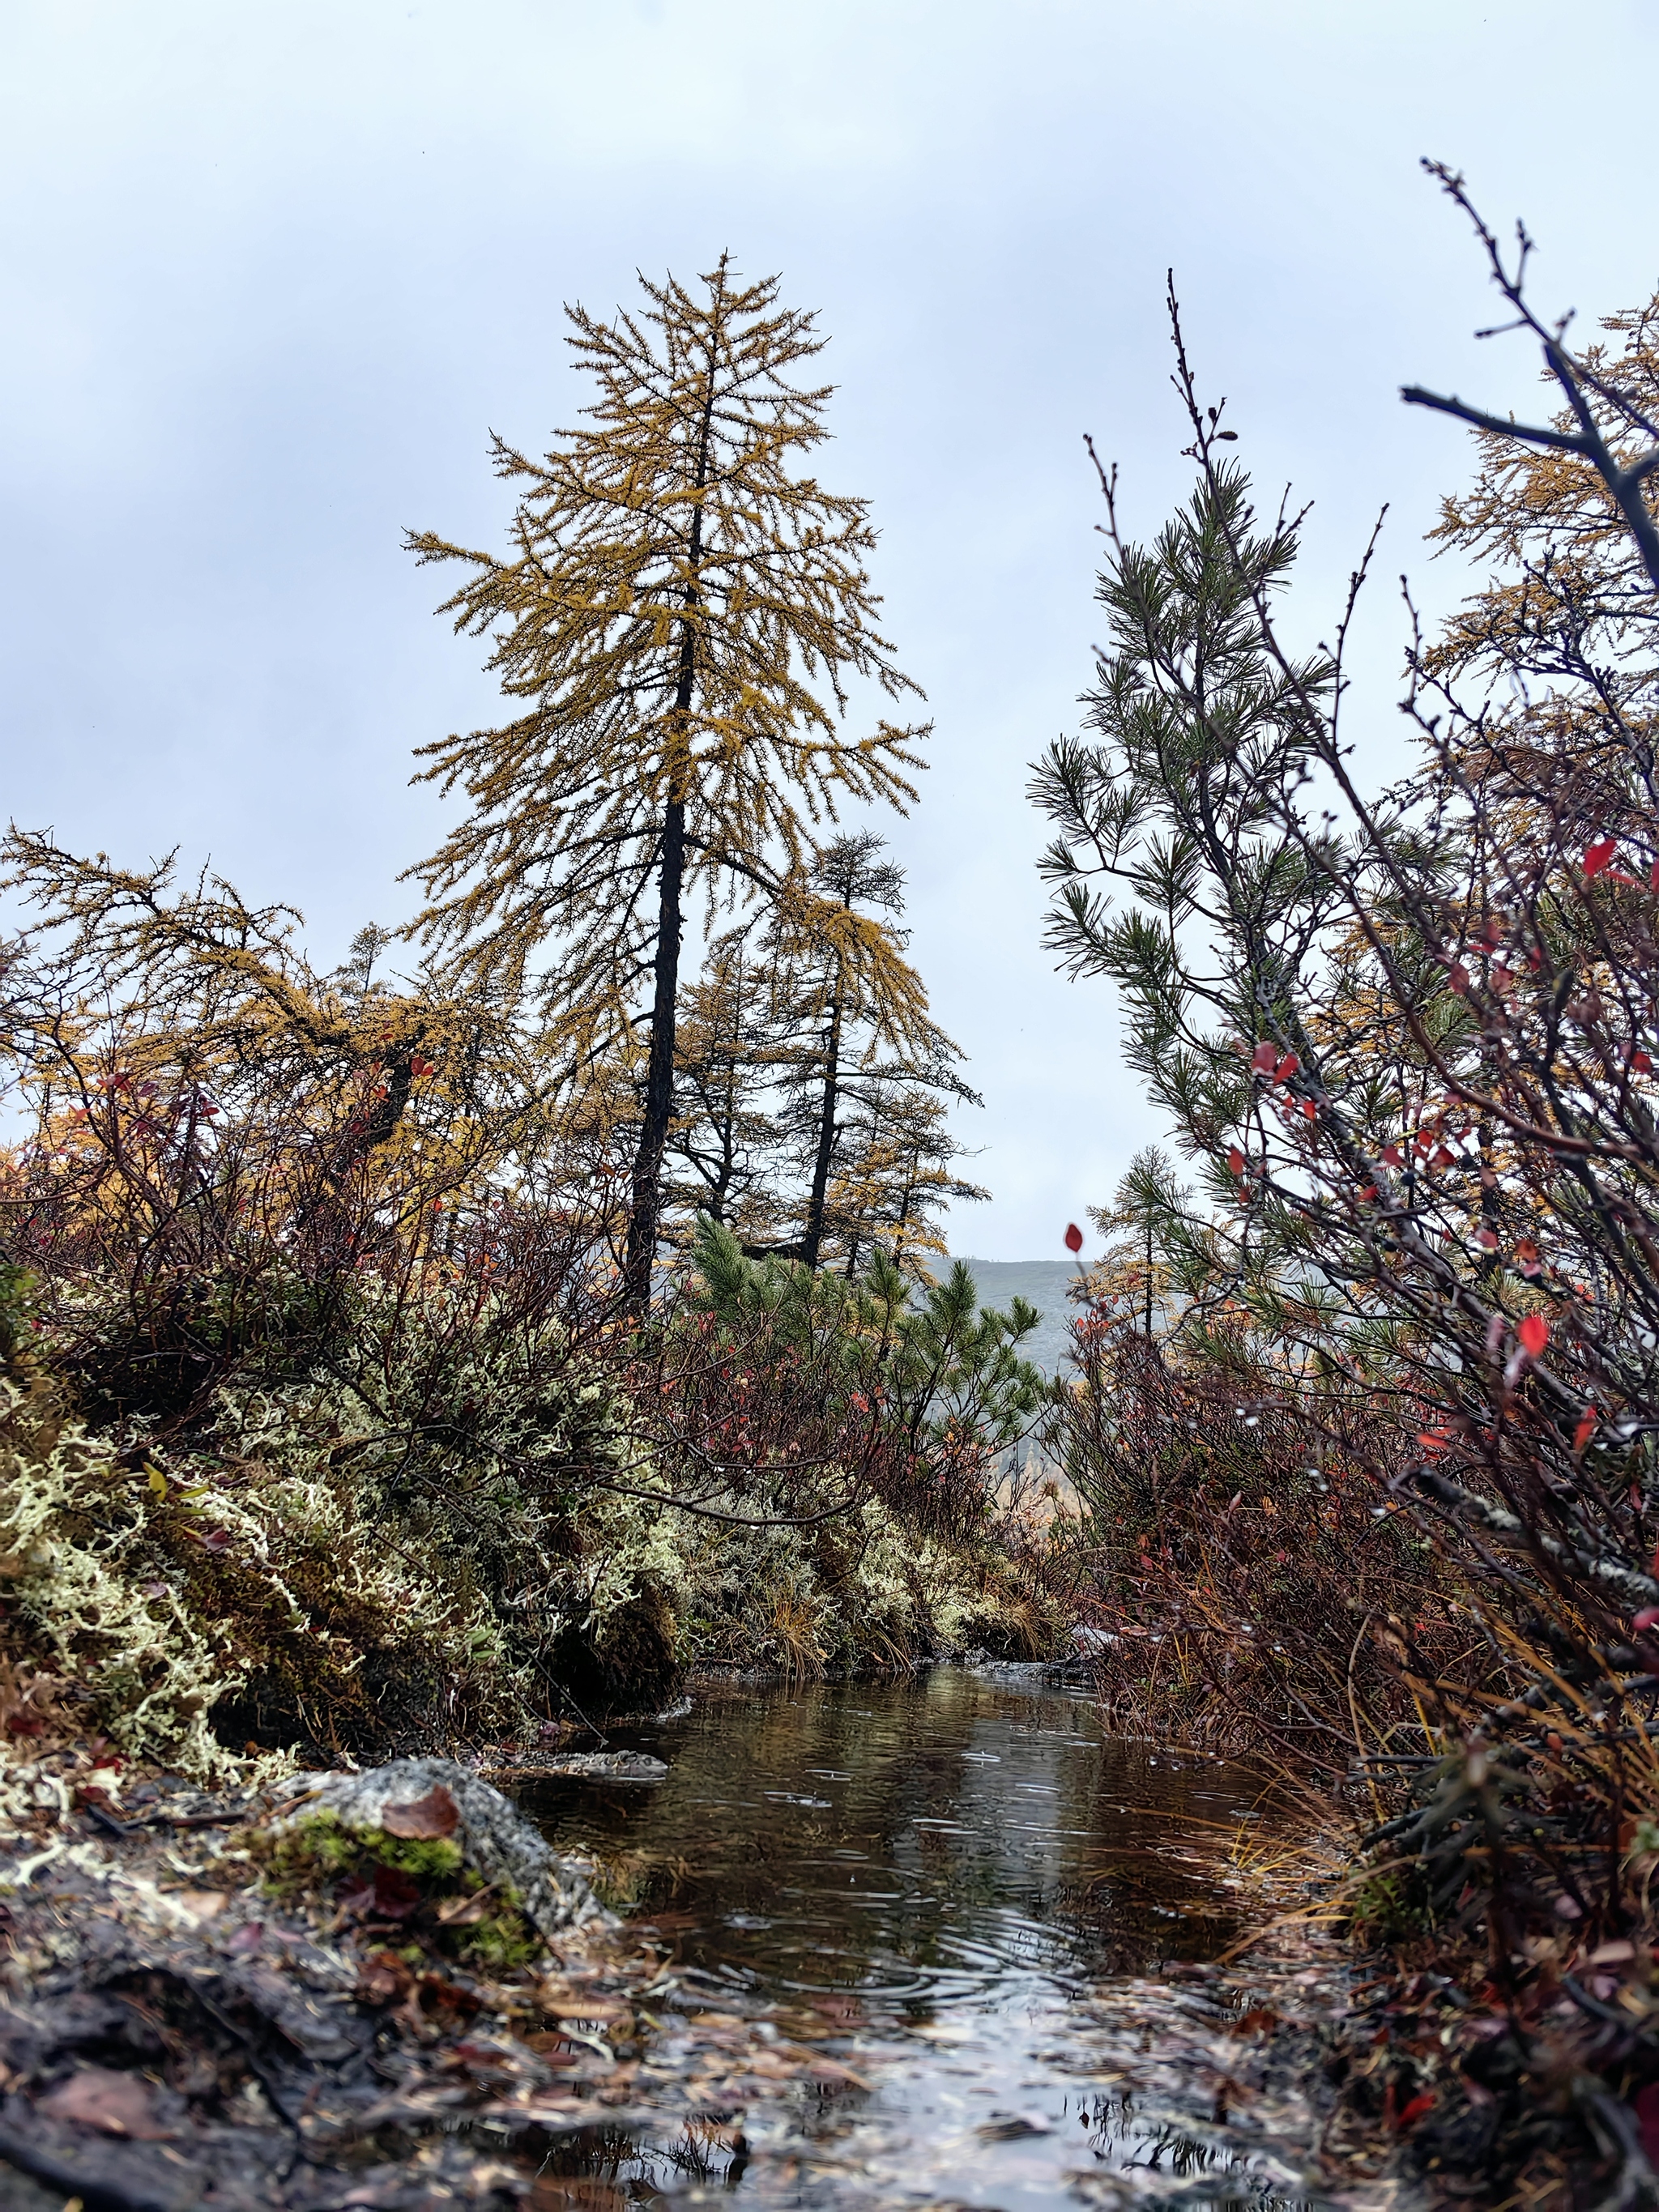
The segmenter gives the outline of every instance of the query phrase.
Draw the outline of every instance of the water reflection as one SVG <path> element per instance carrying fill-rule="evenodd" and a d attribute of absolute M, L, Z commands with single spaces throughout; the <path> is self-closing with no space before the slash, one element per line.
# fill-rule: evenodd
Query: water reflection
<path fill-rule="evenodd" d="M 856 1998 L 862 2016 L 924 2023 L 951 2007 L 1010 2002 L 1033 1979 L 1055 1984 L 1213 1955 L 1233 1930 L 1216 1878 L 1218 1844 L 1253 1814 L 1256 1790 L 1246 1775 L 1100 1737 L 1091 1702 L 1023 1671 L 946 1669 L 904 1686 L 818 1686 L 794 1692 L 705 1696 L 684 1718 L 615 1736 L 669 1762 L 669 1778 L 656 1785 L 538 1785 L 523 1798 L 557 1846 L 594 1851 L 637 1885 L 641 1907 L 684 1962 L 781 1999 Z"/>
<path fill-rule="evenodd" d="M 677 1962 L 690 2003 L 767 2013 L 782 2033 L 863 2069 L 870 2090 L 805 2090 L 787 2114 L 714 2111 L 690 2127 L 666 2119 L 660 2134 L 597 2131 L 561 2145 L 538 2182 L 535 2206 L 677 2207 L 731 2199 L 758 2208 L 994 2207 L 1034 2212 L 1139 2197 L 1154 2176 L 1185 2205 L 1267 2201 L 1260 2188 L 1161 2118 L 1141 2119 L 1107 2043 L 1092 2050 L 1080 1994 L 1121 1978 L 1215 1955 L 1237 1930 L 1223 1881 L 1227 1842 L 1255 1814 L 1256 1786 L 1245 1772 L 1100 1737 L 1092 1703 L 1027 1669 L 944 1670 L 911 1684 L 705 1692 L 685 1714 L 611 1738 L 669 1762 L 659 1784 L 528 1784 L 522 1800 L 557 1846 L 596 1854 L 635 1897 L 634 1914 Z"/>

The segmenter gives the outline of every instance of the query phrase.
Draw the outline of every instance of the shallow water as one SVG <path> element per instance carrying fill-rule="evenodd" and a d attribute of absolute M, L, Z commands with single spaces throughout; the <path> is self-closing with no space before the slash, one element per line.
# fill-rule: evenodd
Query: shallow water
<path fill-rule="evenodd" d="M 734 2151 L 634 2136 L 562 2154 L 574 2194 L 547 2203 L 668 2204 L 727 2196 L 757 2205 L 915 2204 L 1055 2208 L 1096 2201 L 1108 2176 L 1204 2166 L 1193 2146 L 1136 2124 L 1087 2029 L 1113 1982 L 1215 1955 L 1235 1933 L 1225 1885 L 1227 1844 L 1256 1818 L 1256 1787 L 1243 1771 L 1103 1738 L 1086 1694 L 1045 1685 L 1038 1669 L 943 1669 L 914 1682 L 702 1693 L 683 1717 L 612 1734 L 614 1747 L 653 1752 L 671 1770 L 657 1784 L 550 1784 L 526 1788 L 521 1801 L 558 1847 L 595 1853 L 637 1891 L 635 1911 L 709 2003 L 771 2008 L 782 2031 L 836 2053 L 868 2077 L 870 2090 L 805 2100 L 790 2119 L 756 2118 Z"/>

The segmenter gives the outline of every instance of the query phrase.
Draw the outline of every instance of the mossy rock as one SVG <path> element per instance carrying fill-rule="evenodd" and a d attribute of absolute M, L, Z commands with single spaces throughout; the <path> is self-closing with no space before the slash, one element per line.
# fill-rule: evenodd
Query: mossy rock
<path fill-rule="evenodd" d="M 384 1891 L 386 1917 L 412 1917 L 429 1909 L 432 1925 L 460 1937 L 467 1949 L 497 1964 L 524 1963 L 518 1953 L 605 1914 L 576 1867 L 554 1855 L 542 1837 L 499 1791 L 454 1760 L 406 1758 L 361 1774 L 303 1774 L 282 1785 L 277 1809 L 253 1845 L 273 1882 L 295 1887 L 325 1884 L 346 1893 L 353 1882 Z M 468 1913 L 465 1900 L 488 1888 L 493 1902 L 481 1917 Z M 371 1916 L 375 1900 L 365 1894 L 364 1909 Z"/>

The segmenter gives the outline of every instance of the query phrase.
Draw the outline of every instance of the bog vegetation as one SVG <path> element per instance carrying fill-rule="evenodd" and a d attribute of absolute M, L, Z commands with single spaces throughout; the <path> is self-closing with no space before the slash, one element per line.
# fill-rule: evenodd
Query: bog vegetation
<path fill-rule="evenodd" d="M 1146 546 L 1123 533 L 1114 476 L 1102 472 L 1109 554 L 1098 592 L 1107 629 L 1084 732 L 1037 763 L 1033 795 L 1051 823 L 1052 944 L 1070 972 L 1116 987 L 1133 1063 L 1174 1131 L 1179 1158 L 1143 1154 L 1100 1223 L 1115 1239 L 1076 1329 L 1080 1375 L 1051 1422 L 1051 1443 L 1091 1509 L 1106 1696 L 1121 1721 L 1231 1746 L 1270 1744 L 1276 1763 L 1358 1809 L 1352 1870 L 1322 1909 L 1418 1972 L 1381 2116 L 1397 2130 L 1409 2111 L 1421 2166 L 1483 2173 L 1495 2201 L 1579 2201 L 1559 2162 L 1568 2119 L 1612 2161 L 1612 2202 L 1648 2201 L 1659 2136 L 1659 2020 L 1652 1884 L 1659 1863 L 1659 1470 L 1658 817 L 1654 779 L 1659 369 L 1652 305 L 1614 316 L 1579 350 L 1529 303 L 1525 234 L 1507 258 L 1449 173 L 1435 173 L 1474 224 L 1509 321 L 1541 349 L 1546 419 L 1520 423 L 1413 387 L 1404 397 L 1474 427 L 1474 484 L 1444 503 L 1436 537 L 1474 562 L 1478 586 L 1436 636 L 1413 628 L 1405 702 L 1413 750 L 1397 783 L 1380 789 L 1349 729 L 1343 645 L 1367 562 L 1321 648 L 1293 652 L 1281 623 L 1299 543 L 1295 522 L 1258 512 L 1223 410 L 1204 403 L 1170 301 L 1195 481 L 1189 501 Z M 1449 2087 L 1423 2053 L 1451 2050 Z"/>

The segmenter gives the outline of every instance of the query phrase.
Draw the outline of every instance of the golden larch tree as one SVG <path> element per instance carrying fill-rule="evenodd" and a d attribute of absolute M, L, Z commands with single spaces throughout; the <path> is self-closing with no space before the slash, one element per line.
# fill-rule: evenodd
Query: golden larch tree
<path fill-rule="evenodd" d="M 774 1242 L 781 1205 L 775 1171 L 783 1139 L 770 1097 L 778 1066 L 777 998 L 771 966 L 744 927 L 724 933 L 710 948 L 702 974 L 684 995 L 677 1024 L 676 1109 L 667 1142 L 664 1196 L 669 1219 L 666 1233 L 678 1244 L 688 1243 L 700 1212 L 731 1227 L 742 1243 Z"/>
<path fill-rule="evenodd" d="M 894 665 L 865 563 L 875 539 L 865 501 L 830 494 L 798 465 L 823 439 L 829 390 L 795 380 L 824 345 L 811 314 L 777 307 L 778 279 L 738 286 L 724 256 L 697 289 L 641 280 L 647 304 L 606 322 L 570 307 L 572 350 L 599 388 L 585 422 L 538 461 L 495 439 L 496 471 L 523 486 L 507 558 L 467 550 L 427 532 L 409 539 L 422 561 L 461 561 L 471 574 L 444 606 L 459 631 L 493 638 L 489 665 L 524 713 L 504 725 L 425 746 L 423 777 L 464 790 L 471 809 L 417 874 L 429 902 L 414 926 L 457 982 L 492 1000 L 538 1001 L 554 1069 L 574 1078 L 648 1023 L 644 1105 L 634 1168 L 625 1270 L 631 1298 L 646 1303 L 656 1249 L 664 1149 L 672 1117 L 675 1040 L 686 905 L 696 897 L 770 896 L 799 875 L 813 826 L 848 799 L 905 805 L 924 730 L 886 721 L 857 738 L 847 731 L 849 678 L 873 680 L 890 698 L 918 689 Z"/>

